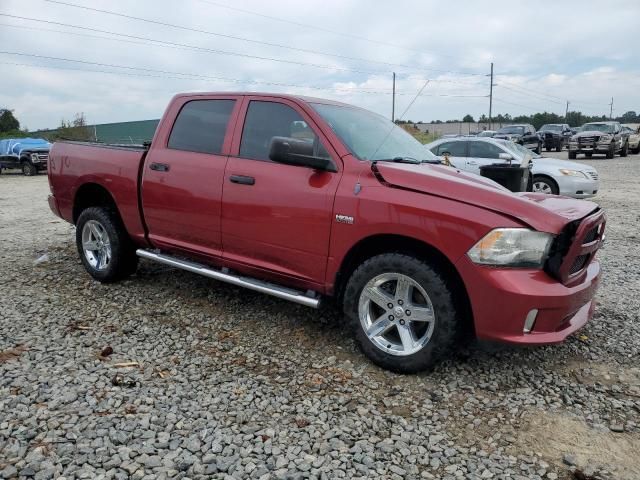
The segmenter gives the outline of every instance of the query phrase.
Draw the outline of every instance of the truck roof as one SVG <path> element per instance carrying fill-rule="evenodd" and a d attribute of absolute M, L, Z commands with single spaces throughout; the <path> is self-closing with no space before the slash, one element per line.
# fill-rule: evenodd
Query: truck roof
<path fill-rule="evenodd" d="M 339 105 L 354 108 L 359 108 L 352 105 L 342 102 L 335 101 L 322 98 L 290 94 L 285 93 L 265 92 L 239 91 L 214 91 L 210 92 L 189 92 L 176 94 L 173 99 L 188 97 L 211 96 L 255 96 L 281 98 L 302 101 L 306 103 L 317 103 Z"/>

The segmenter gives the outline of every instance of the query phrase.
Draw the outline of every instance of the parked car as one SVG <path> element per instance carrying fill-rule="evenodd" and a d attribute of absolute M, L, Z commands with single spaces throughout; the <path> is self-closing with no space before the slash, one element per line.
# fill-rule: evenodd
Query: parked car
<path fill-rule="evenodd" d="M 632 153 L 636 154 L 640 153 L 640 124 L 622 124 L 623 128 L 629 135 L 628 139 L 629 149 Z"/>
<path fill-rule="evenodd" d="M 534 153 L 522 146 L 507 140 L 482 138 L 470 139 L 459 138 L 435 141 L 425 146 L 434 154 L 439 157 L 446 154 L 452 164 L 459 169 L 480 175 L 480 167 L 492 164 L 514 162 L 521 164 L 526 154 L 530 155 L 532 163 L 533 187 L 533 192 L 568 196 L 576 198 L 587 198 L 595 196 L 599 188 L 599 179 L 598 172 L 589 165 L 552 158 L 546 158 Z"/>
<path fill-rule="evenodd" d="M 485 130 L 477 134 L 478 137 L 492 137 L 495 135 L 496 131 L 492 130 Z"/>
<path fill-rule="evenodd" d="M 500 128 L 492 138 L 509 140 L 521 145 L 534 151 L 538 154 L 541 153 L 543 141 L 531 124 L 522 124 L 520 125 L 511 125 Z"/>
<path fill-rule="evenodd" d="M 580 132 L 570 138 L 568 159 L 575 159 L 578 154 L 582 153 L 589 159 L 594 153 L 601 154 L 605 154 L 608 159 L 614 158 L 615 153 L 619 153 L 621 157 L 627 157 L 629 146 L 628 140 L 629 134 L 625 132 L 619 122 L 610 121 L 588 123 L 583 125 Z"/>
<path fill-rule="evenodd" d="M 455 338 L 469 327 L 480 338 L 523 344 L 558 343 L 583 326 L 593 314 L 601 267 L 595 255 L 602 242 L 606 214 L 594 202 L 529 193 L 517 195 L 486 178 L 421 161 L 431 156 L 420 142 L 382 116 L 338 102 L 277 94 L 200 93 L 174 96 L 149 147 L 113 147 L 88 143 L 55 142 L 49 161 L 50 209 L 75 226 L 77 251 L 87 272 L 99 282 L 114 282 L 135 272 L 140 257 L 313 307 L 332 297 L 341 307 L 362 351 L 379 366 L 404 373 L 425 369 L 454 350 Z"/>
<path fill-rule="evenodd" d="M 4 169 L 21 169 L 24 175 L 29 176 L 35 175 L 40 171 L 46 169 L 51 144 L 44 139 L 26 138 L 19 139 L 10 139 L 0 140 L 0 172 Z"/>
<path fill-rule="evenodd" d="M 561 152 L 564 147 L 568 147 L 569 140 L 573 134 L 568 124 L 544 124 L 538 131 L 543 141 L 543 144 L 546 151 L 550 151 L 554 148 L 557 152 Z"/>

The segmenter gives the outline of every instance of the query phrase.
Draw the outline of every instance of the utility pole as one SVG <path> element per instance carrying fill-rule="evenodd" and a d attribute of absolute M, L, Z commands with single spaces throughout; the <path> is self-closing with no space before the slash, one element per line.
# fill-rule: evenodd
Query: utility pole
<path fill-rule="evenodd" d="M 612 120 L 613 104 L 613 97 L 611 98 L 610 109 L 610 117 L 609 115 L 610 120 Z"/>
<path fill-rule="evenodd" d="M 392 96 L 392 122 L 395 122 L 395 99 L 396 93 L 395 95 L 396 78 L 396 74 L 397 73 L 393 72 L 393 77 Z"/>
<path fill-rule="evenodd" d="M 491 130 L 492 128 L 492 94 L 494 83 L 493 85 L 494 75 L 494 65 L 492 61 L 491 63 L 490 78 L 490 85 L 489 106 L 489 125 L 488 129 Z"/>
<path fill-rule="evenodd" d="M 565 116 L 565 123 L 568 123 L 567 119 L 568 115 L 568 110 L 570 102 L 567 99 L 566 103 Z"/>

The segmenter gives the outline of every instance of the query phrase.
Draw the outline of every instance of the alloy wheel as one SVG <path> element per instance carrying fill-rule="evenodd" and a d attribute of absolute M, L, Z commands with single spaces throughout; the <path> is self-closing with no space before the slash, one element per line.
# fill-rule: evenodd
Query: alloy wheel
<path fill-rule="evenodd" d="M 359 298 L 358 311 L 361 327 L 371 342 L 378 348 L 386 353 L 399 356 L 406 356 L 411 355 L 419 351 L 427 345 L 433 334 L 436 318 L 432 302 L 423 287 L 409 276 L 398 273 L 384 273 L 373 278 L 364 287 Z"/>

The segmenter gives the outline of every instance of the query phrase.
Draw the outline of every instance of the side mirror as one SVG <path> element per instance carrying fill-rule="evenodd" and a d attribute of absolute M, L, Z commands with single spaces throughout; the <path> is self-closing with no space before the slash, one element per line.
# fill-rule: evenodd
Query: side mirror
<path fill-rule="evenodd" d="M 507 153 L 500 153 L 499 155 L 499 159 L 507 161 L 509 161 L 513 160 L 513 156 L 511 154 Z"/>
<path fill-rule="evenodd" d="M 288 137 L 272 137 L 269 152 L 269 158 L 275 162 L 289 165 L 307 167 L 317 170 L 334 172 L 337 171 L 331 159 L 314 156 L 314 142 Z"/>

